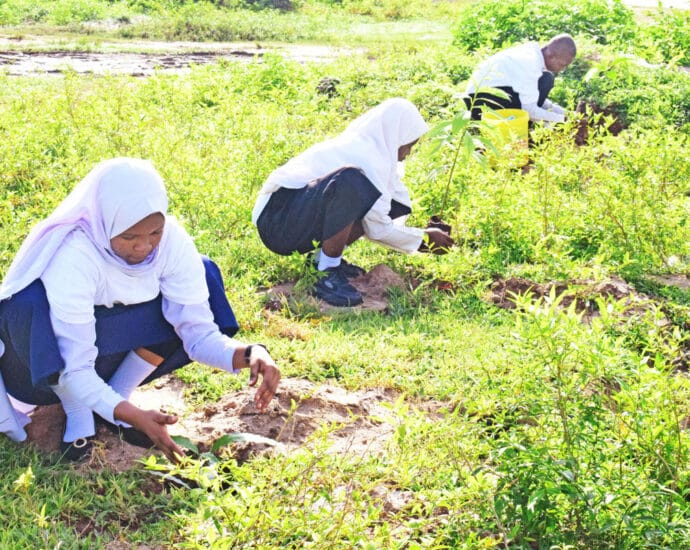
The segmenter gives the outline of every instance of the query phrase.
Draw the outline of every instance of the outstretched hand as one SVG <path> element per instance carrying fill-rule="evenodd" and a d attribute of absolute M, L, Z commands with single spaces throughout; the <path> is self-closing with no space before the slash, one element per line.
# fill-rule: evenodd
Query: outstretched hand
<path fill-rule="evenodd" d="M 256 392 L 254 399 L 255 404 L 261 413 L 265 411 L 276 393 L 281 374 L 274 361 L 266 349 L 260 346 L 254 346 L 250 357 L 249 364 L 250 371 L 249 386 L 255 386 L 261 374 L 262 381 Z"/>

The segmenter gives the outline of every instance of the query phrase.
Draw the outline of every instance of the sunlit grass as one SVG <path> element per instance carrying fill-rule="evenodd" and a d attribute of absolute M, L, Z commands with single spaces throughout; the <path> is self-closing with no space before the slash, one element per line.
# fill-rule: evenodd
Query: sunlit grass
<path fill-rule="evenodd" d="M 406 289 L 392 292 L 386 312 L 341 312 L 324 315 L 306 302 L 266 314 L 260 289 L 306 275 L 302 257 L 280 257 L 265 250 L 249 220 L 256 191 L 271 170 L 313 143 L 339 132 L 351 119 L 388 96 L 412 98 L 432 125 L 453 118 L 460 108 L 456 96 L 479 57 L 451 45 L 449 20 L 412 18 L 394 22 L 375 15 L 324 20 L 316 9 L 281 19 L 281 26 L 324 23 L 310 39 L 369 50 L 318 64 L 301 64 L 274 54 L 252 63 L 225 62 L 194 67 L 186 74 L 156 74 L 148 79 L 70 74 L 57 78 L 0 77 L 0 273 L 5 271 L 29 227 L 45 216 L 97 161 L 120 154 L 150 158 L 166 179 L 172 208 L 203 251 L 220 264 L 244 340 L 266 342 L 287 377 L 333 384 L 350 391 L 380 388 L 393 397 L 380 421 L 391 427 L 391 439 L 379 442 L 384 452 L 359 455 L 328 453 L 328 435 L 339 426 L 325 426 L 297 452 L 262 456 L 240 465 L 223 454 L 220 478 L 206 481 L 211 490 L 166 488 L 141 464 L 126 472 L 77 470 L 25 445 L 0 440 L 2 548 L 104 548 L 127 544 L 161 548 L 387 548 L 606 547 L 628 548 L 689 546 L 687 419 L 690 415 L 688 378 L 675 370 L 682 351 L 687 354 L 688 291 L 641 284 L 650 273 L 687 274 L 690 260 L 688 121 L 683 106 L 690 84 L 685 72 L 616 62 L 616 71 L 604 71 L 619 52 L 583 41 L 581 65 L 560 77 L 554 95 L 570 107 L 581 96 L 615 104 L 629 115 L 630 129 L 619 136 L 595 135 L 588 147 L 574 146 L 572 125 L 553 130 L 532 152 L 533 168 L 526 174 L 506 166 L 491 168 L 466 159 L 449 180 L 447 168 L 455 145 L 451 136 L 434 155 L 428 140 L 416 148 L 405 169 L 415 208 L 409 222 L 420 227 L 441 208 L 446 184 L 450 186 L 444 213 L 458 245 L 446 256 L 402 255 L 365 241 L 348 248 L 348 257 L 369 269 L 383 262 L 403 277 Z M 614 274 L 639 283 L 657 305 L 653 308 L 601 302 L 602 318 L 586 324 L 554 296 L 535 305 L 524 299 L 516 310 L 500 310 L 491 301 L 491 284 L 499 277 L 521 276 L 537 283 L 604 279 Z M 191 407 L 211 402 L 246 383 L 246 375 L 236 378 L 193 364 L 179 374 L 192 388 Z M 50 39 L 52 48 L 136 49 L 114 33 L 83 36 L 75 33 Z M 330 99 L 315 89 L 323 76 L 339 78 L 338 94 Z M 597 62 L 603 71 L 586 83 L 581 77 Z M 185 477 L 201 475 L 197 463 Z"/>

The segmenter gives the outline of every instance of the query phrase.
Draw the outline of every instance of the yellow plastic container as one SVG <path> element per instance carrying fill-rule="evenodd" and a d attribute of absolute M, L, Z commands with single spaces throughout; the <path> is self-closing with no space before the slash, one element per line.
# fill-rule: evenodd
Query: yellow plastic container
<path fill-rule="evenodd" d="M 491 131 L 489 137 L 494 143 L 500 157 L 507 157 L 511 165 L 518 167 L 523 166 L 529 162 L 528 139 L 528 129 L 529 115 L 526 111 L 519 109 L 501 109 L 492 112 L 486 111 L 481 118 L 488 126 L 497 131 Z M 492 158 L 492 164 L 496 163 L 498 159 Z"/>

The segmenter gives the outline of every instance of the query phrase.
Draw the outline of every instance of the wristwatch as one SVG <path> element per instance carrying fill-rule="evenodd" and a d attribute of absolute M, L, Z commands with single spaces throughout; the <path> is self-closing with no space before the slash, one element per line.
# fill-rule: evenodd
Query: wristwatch
<path fill-rule="evenodd" d="M 250 363 L 251 356 L 252 350 L 253 347 L 258 346 L 264 348 L 268 353 L 268 349 L 264 344 L 257 343 L 246 346 L 244 353 L 244 360 L 247 367 Z"/>

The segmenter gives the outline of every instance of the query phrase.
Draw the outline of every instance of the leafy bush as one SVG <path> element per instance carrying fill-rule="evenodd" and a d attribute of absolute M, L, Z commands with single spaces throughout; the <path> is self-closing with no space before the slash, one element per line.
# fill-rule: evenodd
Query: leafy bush
<path fill-rule="evenodd" d="M 591 69 L 580 79 L 573 78 L 570 83 L 579 99 L 614 108 L 628 124 L 634 123 L 642 126 L 673 125 L 687 132 L 690 128 L 690 75 L 686 72 L 663 66 L 655 66 L 629 56 L 616 56 L 602 55 L 599 60 L 591 64 Z"/>
<path fill-rule="evenodd" d="M 534 133 L 530 170 L 525 173 L 500 163 L 492 167 L 452 156 L 459 150 L 445 146 L 434 156 L 427 154 L 428 134 L 414 150 L 404 169 L 414 203 L 410 223 L 420 227 L 444 205 L 457 245 L 447 256 L 403 255 L 365 241 L 348 248 L 348 258 L 368 268 L 385 262 L 412 284 L 393 293 L 385 313 L 349 312 L 304 320 L 298 310 L 265 311 L 259 289 L 301 275 L 303 257 L 280 257 L 263 247 L 249 217 L 258 188 L 272 170 L 310 145 L 335 134 L 366 109 L 393 95 L 412 99 L 432 126 L 464 115 L 454 91 L 475 64 L 473 54 L 423 40 L 392 48 L 345 56 L 331 62 L 301 64 L 273 54 L 253 61 L 224 61 L 144 78 L 66 74 L 62 78 L 0 77 L 0 269 L 5 271 L 23 238 L 99 160 L 123 154 L 151 159 L 166 180 L 172 213 L 184 222 L 200 250 L 219 262 L 246 341 L 267 341 L 287 378 L 328 379 L 348 389 L 383 388 L 386 396 L 399 395 L 370 421 L 390 428 L 390 437 L 361 452 L 334 452 L 325 436 L 342 426 L 325 426 L 297 450 L 254 457 L 243 465 L 223 456 L 226 485 L 182 491 L 157 485 L 136 465 L 127 473 L 50 463 L 36 448 L 0 439 L 0 473 L 13 483 L 3 492 L 2 548 L 104 547 L 128 542 L 150 547 L 421 548 L 689 548 L 690 459 L 686 425 L 690 414 L 690 377 L 674 374 L 674 359 L 687 348 L 688 308 L 662 308 L 673 329 L 655 312 L 620 318 L 624 304 L 597 302 L 599 315 L 586 322 L 551 295 L 537 304 L 523 298 L 512 312 L 497 308 L 487 294 L 493 275 L 529 273 L 534 283 L 621 274 L 638 281 L 660 270 L 687 273 L 690 257 L 688 125 L 689 75 L 663 67 L 650 67 L 609 46 L 584 51 L 558 80 L 553 96 L 572 107 L 578 98 L 617 105 L 631 127 L 618 137 L 594 130 L 586 147 L 573 145 L 574 124 Z M 228 3 L 138 0 L 132 11 L 166 14 L 135 29 L 164 35 L 190 15 L 188 35 L 229 36 L 238 29 L 259 36 L 302 36 L 318 31 L 316 17 L 227 9 Z M 200 386 L 195 399 L 213 399 L 244 380 L 222 381 L 216 372 L 190 366 L 183 376 Z M 42 7 L 45 22 L 58 2 L 0 1 L 0 13 L 14 17 Z M 353 416 L 343 400 L 343 435 L 370 420 Z M 317 93 L 317 85 L 325 75 L 340 80 L 334 96 Z M 690 305 L 687 290 L 675 289 L 665 300 Z M 463 142 L 472 158 L 475 141 Z M 298 338 L 291 327 L 308 329 Z M 453 158 L 462 159 L 449 176 Z"/>
<path fill-rule="evenodd" d="M 566 32 L 575 35 L 584 35 L 602 44 L 611 43 L 622 43 L 634 37 L 635 25 L 632 11 L 623 5 L 620 0 L 585 0 L 575 3 L 565 0 L 561 0 L 526 2 L 522 0 L 485 0 L 469 3 L 458 19 L 458 24 L 454 34 L 454 43 L 471 51 L 486 47 L 494 49 L 518 42 L 530 40 L 545 41 L 558 34 Z"/>
<path fill-rule="evenodd" d="M 653 22 L 645 25 L 640 30 L 637 50 L 644 55 L 654 55 L 656 52 L 660 52 L 662 60 L 667 62 L 671 61 L 683 65 L 690 65 L 690 11 L 684 10 L 659 9 L 653 16 Z"/>

